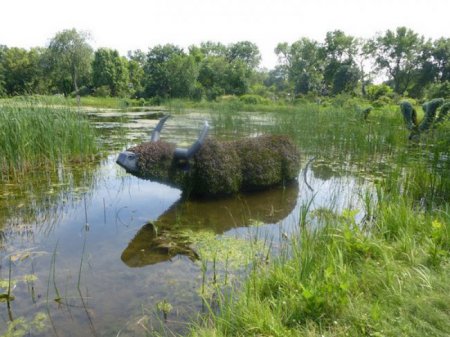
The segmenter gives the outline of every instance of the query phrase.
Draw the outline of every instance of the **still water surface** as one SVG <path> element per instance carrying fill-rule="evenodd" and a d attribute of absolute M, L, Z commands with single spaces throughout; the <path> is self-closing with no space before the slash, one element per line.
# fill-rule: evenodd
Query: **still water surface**
<path fill-rule="evenodd" d="M 347 209 L 363 210 L 358 194 L 365 182 L 350 175 L 338 174 L 329 164 L 316 159 L 306 172 L 300 172 L 298 180 L 293 185 L 253 194 L 218 200 L 181 202 L 179 190 L 154 182 L 142 180 L 127 174 L 115 164 L 116 154 L 128 146 L 147 139 L 162 113 L 157 111 L 130 113 L 109 111 L 91 113 L 91 120 L 100 130 L 100 142 L 104 152 L 103 160 L 94 164 L 62 167 L 55 174 L 35 171 L 28 181 L 6 184 L 0 188 L 0 279 L 8 280 L 10 272 L 13 281 L 12 294 L 15 298 L 8 309 L 7 302 L 0 302 L 0 334 L 5 333 L 8 321 L 22 317 L 31 320 L 39 311 L 50 317 L 48 330 L 40 335 L 73 336 L 136 336 L 150 334 L 153 329 L 160 330 L 162 326 L 180 334 L 187 329 L 186 323 L 202 311 L 201 289 L 204 284 L 205 265 L 199 262 L 187 236 L 207 230 L 222 238 L 250 239 L 257 237 L 264 238 L 265 246 L 276 252 L 291 233 L 300 230 L 298 225 L 302 206 L 311 202 L 310 210 L 328 208 L 338 212 Z M 186 146 L 195 139 L 203 120 L 210 117 L 193 111 L 171 118 L 161 135 L 164 139 Z M 165 321 L 157 308 L 163 300 L 173 307 Z M 245 274 L 246 265 L 234 267 L 237 274 Z M 228 136 L 216 134 L 212 123 L 212 136 Z M 360 210 L 356 216 L 359 221 L 363 215 Z M 40 334 L 32 330 L 31 335 Z"/>

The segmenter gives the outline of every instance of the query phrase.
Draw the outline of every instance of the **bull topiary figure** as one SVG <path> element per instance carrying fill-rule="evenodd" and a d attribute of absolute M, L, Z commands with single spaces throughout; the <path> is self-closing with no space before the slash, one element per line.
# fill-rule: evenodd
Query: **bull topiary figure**
<path fill-rule="evenodd" d="M 444 102 L 444 99 L 438 98 L 427 102 L 422 105 L 422 108 L 424 112 L 424 116 L 420 124 L 417 119 L 417 113 L 415 109 L 410 102 L 404 101 L 400 103 L 400 107 L 407 129 L 411 132 L 409 138 L 411 140 L 418 140 L 421 134 L 431 129 L 432 127 L 444 122 L 450 109 L 450 102 Z M 436 118 L 436 115 L 439 108 L 439 113 Z"/>
<path fill-rule="evenodd" d="M 173 144 L 160 140 L 160 133 L 166 120 L 170 116 L 164 116 L 153 131 L 149 142 L 145 142 L 120 153 L 116 162 L 128 172 L 139 177 L 167 184 L 181 189 L 185 197 L 220 196 L 233 194 L 243 191 L 251 191 L 264 189 L 276 185 L 287 183 L 297 178 L 300 167 L 300 156 L 297 146 L 286 136 L 268 135 L 227 142 L 221 142 L 207 138 L 209 126 L 206 122 L 198 138 L 190 148 L 186 149 L 178 148 Z"/>

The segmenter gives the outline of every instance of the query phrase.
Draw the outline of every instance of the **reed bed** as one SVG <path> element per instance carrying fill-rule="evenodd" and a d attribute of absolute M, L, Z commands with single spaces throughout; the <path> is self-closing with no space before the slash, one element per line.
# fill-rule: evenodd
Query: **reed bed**
<path fill-rule="evenodd" d="M 0 107 L 0 146 L 2 150 L 0 154 L 0 170 L 2 179 L 28 172 L 37 166 L 45 165 L 51 168 L 56 168 L 61 162 L 83 160 L 93 156 L 97 152 L 95 131 L 83 114 L 68 106 L 54 105 L 48 105 L 37 102 L 24 101 L 20 102 L 14 101 L 10 102 L 1 102 Z"/>

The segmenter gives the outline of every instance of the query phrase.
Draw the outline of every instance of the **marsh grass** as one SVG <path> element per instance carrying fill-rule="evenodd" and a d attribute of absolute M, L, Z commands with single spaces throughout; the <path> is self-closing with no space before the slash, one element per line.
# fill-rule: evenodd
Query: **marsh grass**
<path fill-rule="evenodd" d="M 268 268 L 256 270 L 249 277 L 243 288 L 236 293 L 228 292 L 228 296 L 222 296 L 218 310 L 210 312 L 201 325 L 191 332 L 191 336 L 446 336 L 450 328 L 448 313 L 450 309 L 449 258 L 449 247 L 450 216 L 448 211 L 430 214 L 412 209 L 410 203 L 403 200 L 395 203 L 391 201 L 380 204 L 376 212 L 377 221 L 369 234 L 355 223 L 352 217 L 346 214 L 332 218 L 328 217 L 324 227 L 317 230 L 304 230 L 292 241 L 290 258 L 278 260 Z"/>
<path fill-rule="evenodd" d="M 321 160 L 334 163 L 342 171 L 366 178 L 381 179 L 389 176 L 404 182 L 402 189 L 407 188 L 417 200 L 423 198 L 430 207 L 434 202 L 442 203 L 450 199 L 450 180 L 449 176 L 450 166 L 449 154 L 450 144 L 450 123 L 445 123 L 423 135 L 419 142 L 408 141 L 408 131 L 405 127 L 398 105 L 389 105 L 379 108 L 374 108 L 365 119 L 362 110 L 367 103 L 357 101 L 352 103 L 317 104 L 309 102 L 297 105 L 281 106 L 270 105 L 254 107 L 262 111 L 250 113 L 233 107 L 231 103 L 210 105 L 213 130 L 216 134 L 226 138 L 243 137 L 266 133 L 290 135 L 297 143 L 304 157 L 315 156 Z M 244 110 L 250 106 L 238 106 Z"/>
<path fill-rule="evenodd" d="M 368 104 L 361 101 L 361 105 L 327 105 L 307 102 L 300 105 L 275 105 L 259 106 L 239 105 L 235 108 L 230 104 L 219 104 L 206 106 L 211 112 L 212 123 L 219 134 L 232 131 L 236 133 L 247 134 L 254 132 L 264 132 L 288 134 L 295 139 L 301 148 L 306 152 L 348 159 L 348 155 L 363 160 L 370 156 L 384 156 L 392 153 L 397 146 L 407 145 L 408 132 L 404 129 L 402 119 L 398 107 L 393 105 L 373 110 L 366 120 L 360 108 Z"/>
<path fill-rule="evenodd" d="M 75 109 L 68 106 L 53 106 L 25 101 L 21 103 L 13 102 L 2 102 L 0 106 L 0 145 L 1 150 L 0 157 L 0 170 L 2 181 L 12 175 L 17 176 L 33 169 L 37 166 L 45 166 L 52 170 L 63 162 L 84 160 L 93 156 L 97 150 L 96 146 L 95 131 L 84 115 L 80 113 Z"/>
<path fill-rule="evenodd" d="M 341 170 L 374 180 L 374 193 L 361 191 L 366 214 L 365 223 L 356 223 L 351 211 L 319 217 L 320 225 L 311 226 L 312 215 L 306 204 L 302 209 L 299 234 L 294 236 L 287 250 L 268 266 L 254 270 L 241 287 L 218 296 L 218 309 L 212 308 L 190 332 L 191 336 L 425 336 L 448 336 L 450 304 L 450 165 L 450 129 L 447 123 L 422 136 L 419 142 L 410 142 L 397 106 L 390 106 L 374 109 L 365 120 L 358 106 L 337 104 L 322 105 L 307 103 L 271 112 L 272 125 L 260 125 L 256 132 L 286 133 L 291 135 L 306 155 L 317 155 L 322 160 L 340 164 Z M 221 112 L 216 121 L 223 124 L 224 129 L 233 128 L 240 131 L 243 113 L 231 110 Z"/>

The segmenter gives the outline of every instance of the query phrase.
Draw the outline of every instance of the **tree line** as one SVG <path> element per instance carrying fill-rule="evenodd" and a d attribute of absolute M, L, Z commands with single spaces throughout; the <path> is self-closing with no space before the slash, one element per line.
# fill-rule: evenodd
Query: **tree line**
<path fill-rule="evenodd" d="M 305 37 L 293 43 L 279 43 L 274 50 L 279 60 L 278 64 L 271 70 L 259 68 L 261 57 L 258 46 L 248 41 L 241 41 L 227 45 L 211 41 L 191 46 L 186 51 L 173 44 L 159 45 L 151 48 L 146 52 L 139 50 L 131 51 L 125 56 L 121 56 L 117 50 L 106 48 L 93 49 L 88 43 L 89 37 L 87 33 L 71 29 L 58 32 L 50 41 L 47 47 L 25 49 L 0 45 L 0 97 L 20 95 L 41 94 L 112 96 L 138 98 L 167 98 L 214 99 L 223 95 L 236 95 L 253 94 L 271 98 L 310 95 L 328 96 L 343 93 L 367 96 L 378 96 L 390 93 L 418 98 L 425 96 L 450 96 L 450 38 L 426 39 L 407 27 L 399 27 L 394 30 L 388 30 L 370 39 L 361 39 L 346 34 L 339 30 L 328 32 L 322 42 Z M 371 85 L 381 79 L 383 84 Z"/>

